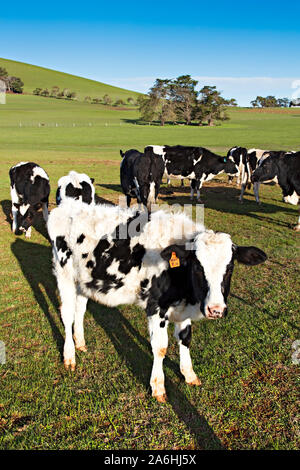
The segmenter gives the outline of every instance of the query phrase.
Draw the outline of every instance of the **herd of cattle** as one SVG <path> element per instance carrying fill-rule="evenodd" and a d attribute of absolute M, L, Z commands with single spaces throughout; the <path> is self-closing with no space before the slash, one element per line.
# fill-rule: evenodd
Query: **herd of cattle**
<path fill-rule="evenodd" d="M 227 157 L 219 156 L 202 147 L 164 146 L 147 146 L 143 154 L 133 149 L 121 153 L 122 159 L 120 168 L 121 186 L 127 198 L 127 208 L 103 204 L 96 204 L 93 180 L 86 175 L 73 171 L 59 179 L 56 195 L 57 206 L 48 214 L 50 187 L 48 175 L 39 165 L 31 162 L 21 162 L 10 169 L 11 192 L 13 221 L 12 228 L 13 232 L 20 230 L 29 238 L 35 214 L 41 208 L 46 222 L 53 253 L 53 270 L 56 277 L 61 301 L 61 317 L 65 328 L 64 363 L 66 368 L 75 369 L 75 349 L 86 351 L 83 323 L 88 298 L 112 307 L 122 304 L 137 304 L 146 310 L 151 344 L 154 358 L 150 382 L 153 396 L 159 401 L 165 401 L 166 395 L 164 383 L 163 360 L 166 354 L 168 342 L 167 326 L 170 321 L 175 324 L 174 334 L 178 342 L 180 354 L 180 369 L 188 384 L 200 386 L 200 381 L 193 369 L 189 348 L 191 340 L 191 320 L 223 318 L 227 313 L 227 300 L 235 261 L 251 266 L 262 263 L 268 258 L 260 248 L 236 245 L 226 233 L 214 232 L 195 222 L 184 214 L 162 211 L 132 210 L 129 206 L 132 198 L 149 208 L 156 200 L 163 176 L 191 180 L 191 197 L 196 189 L 198 201 L 202 184 L 224 171 L 231 178 L 236 175 L 241 186 L 241 201 L 247 183 L 254 182 L 257 202 L 259 183 L 276 179 L 287 201 L 295 204 L 300 195 L 299 152 L 266 152 L 235 147 L 228 152 Z"/>

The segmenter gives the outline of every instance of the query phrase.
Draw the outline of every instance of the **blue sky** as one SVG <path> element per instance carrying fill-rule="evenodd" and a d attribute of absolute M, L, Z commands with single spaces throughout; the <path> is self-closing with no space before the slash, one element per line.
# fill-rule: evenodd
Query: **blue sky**
<path fill-rule="evenodd" d="M 190 74 L 199 81 L 199 85 L 216 85 L 226 98 L 235 97 L 240 105 L 246 105 L 259 94 L 264 96 L 271 94 L 279 97 L 297 95 L 297 87 L 292 89 L 293 82 L 300 79 L 300 62 L 299 58 L 300 32 L 299 26 L 300 2 L 292 1 L 283 2 L 271 1 L 193 1 L 188 2 L 173 0 L 142 2 L 131 1 L 97 2 L 54 2 L 14 2 L 14 9 L 8 1 L 0 6 L 0 57 L 22 61 L 78 75 L 146 93 L 156 78 L 172 78 L 184 74 Z"/>

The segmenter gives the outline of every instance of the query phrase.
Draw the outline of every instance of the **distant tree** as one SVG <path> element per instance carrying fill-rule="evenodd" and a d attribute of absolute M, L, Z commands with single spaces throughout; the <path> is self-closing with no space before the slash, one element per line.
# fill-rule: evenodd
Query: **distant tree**
<path fill-rule="evenodd" d="M 48 89 L 47 88 L 43 90 L 42 91 L 40 94 L 41 96 L 48 97 L 50 94 Z"/>
<path fill-rule="evenodd" d="M 101 103 L 101 99 L 99 98 L 93 98 L 92 100 L 92 104 L 100 104 Z"/>
<path fill-rule="evenodd" d="M 23 93 L 23 88 L 24 84 L 22 80 L 18 77 L 10 76 L 8 78 L 7 76 L 6 82 L 7 88 L 14 93 L 20 94 Z"/>
<path fill-rule="evenodd" d="M 116 106 L 120 106 L 125 105 L 125 103 L 122 99 L 118 99 L 116 100 L 114 105 Z"/>
<path fill-rule="evenodd" d="M 110 96 L 106 94 L 103 96 L 103 103 L 106 105 L 110 105 L 112 102 L 112 100 Z"/>
<path fill-rule="evenodd" d="M 72 92 L 68 90 L 65 94 L 66 98 L 69 99 L 74 99 L 76 96 L 76 92 Z"/>
<path fill-rule="evenodd" d="M 134 99 L 132 97 L 128 97 L 127 99 L 127 103 L 130 104 L 134 104 Z"/>
<path fill-rule="evenodd" d="M 255 100 L 251 101 L 252 106 L 255 107 L 260 107 L 264 108 L 269 107 L 278 107 L 277 98 L 276 100 L 275 96 L 270 95 L 266 97 L 258 96 L 257 96 Z"/>
<path fill-rule="evenodd" d="M 220 92 L 216 88 L 215 86 L 204 86 L 199 93 L 199 99 L 195 108 L 194 118 L 199 121 L 199 125 L 203 124 L 206 121 L 209 126 L 213 126 L 216 121 L 223 121 L 229 119 L 228 115 L 226 111 L 228 104 L 230 100 L 227 100 L 222 97 Z"/>
<path fill-rule="evenodd" d="M 38 96 L 39 95 L 41 94 L 42 88 L 38 88 L 38 86 L 34 91 L 33 89 L 33 94 Z"/>
<path fill-rule="evenodd" d="M 84 99 L 85 102 L 90 102 L 91 101 L 91 97 L 90 96 L 86 96 Z"/>
<path fill-rule="evenodd" d="M 277 99 L 277 105 L 280 107 L 289 107 L 290 100 L 288 99 L 290 98 L 285 97 L 283 98 L 281 98 Z"/>
<path fill-rule="evenodd" d="M 229 100 L 228 101 L 228 106 L 231 106 L 236 107 L 237 105 L 236 99 L 232 98 Z"/>
<path fill-rule="evenodd" d="M 64 96 L 64 91 L 63 90 L 57 93 L 57 98 L 61 99 L 64 98 L 65 94 Z"/>
<path fill-rule="evenodd" d="M 57 97 L 58 94 L 60 89 L 59 88 L 58 86 L 53 86 L 50 94 L 51 97 Z"/>

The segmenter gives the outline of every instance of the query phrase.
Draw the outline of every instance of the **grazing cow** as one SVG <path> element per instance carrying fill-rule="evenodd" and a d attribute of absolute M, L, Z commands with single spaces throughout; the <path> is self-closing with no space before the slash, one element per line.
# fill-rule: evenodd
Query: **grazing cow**
<path fill-rule="evenodd" d="M 56 202 L 58 206 L 64 198 L 72 198 L 81 202 L 84 202 L 88 204 L 95 204 L 95 190 L 93 185 L 94 179 L 85 174 L 80 174 L 75 171 L 70 171 L 68 175 L 61 177 L 58 182 L 58 188 L 56 194 Z"/>
<path fill-rule="evenodd" d="M 122 304 L 135 304 L 145 309 L 148 319 L 150 338 L 154 359 L 150 382 L 153 396 L 159 401 L 164 401 L 166 397 L 164 384 L 163 361 L 167 351 L 168 339 L 167 327 L 169 322 L 175 322 L 175 336 L 179 344 L 180 356 L 180 369 L 188 384 L 201 385 L 193 369 L 189 349 L 191 338 L 191 320 L 223 318 L 227 312 L 227 300 L 235 260 L 248 265 L 255 265 L 266 261 L 266 253 L 255 247 L 237 246 L 232 241 L 229 234 L 207 230 L 201 225 L 195 223 L 184 214 L 159 211 L 149 214 L 145 211 L 137 212 L 117 206 L 77 204 L 69 200 L 52 210 L 49 217 L 48 229 L 53 251 L 53 265 L 61 300 L 61 315 L 65 329 L 64 362 L 66 368 L 75 369 L 75 349 L 86 350 L 83 326 L 83 320 L 88 298 L 112 307 Z M 72 330 L 74 323 L 74 346 Z"/>
<path fill-rule="evenodd" d="M 165 167 L 165 173 L 168 178 L 171 177 L 182 179 L 187 177 L 191 182 L 191 199 L 193 199 L 194 191 L 197 190 L 197 200 L 200 201 L 200 190 L 203 183 L 210 180 L 219 174 L 225 172 L 230 175 L 234 175 L 238 172 L 238 168 L 232 157 L 221 157 L 202 147 L 176 146 L 160 146 L 154 145 L 145 148 L 145 155 L 152 154 L 161 155 L 164 161 Z"/>
<path fill-rule="evenodd" d="M 258 149 L 248 149 L 247 156 L 247 161 L 243 168 L 243 174 L 241 187 L 241 191 L 239 199 L 242 204 L 243 201 L 243 197 L 246 187 L 251 187 L 251 176 L 255 170 L 259 165 L 270 153 L 270 151 Z M 253 190 L 255 197 L 257 203 L 260 204 L 259 195 L 259 191 L 260 183 L 256 182 L 253 185 Z M 275 177 L 274 181 L 277 182 Z M 281 154 L 281 151 L 277 152 Z"/>
<path fill-rule="evenodd" d="M 281 187 L 284 201 L 295 205 L 299 204 L 300 192 L 300 152 L 288 152 L 284 153 L 270 152 L 269 156 L 263 160 L 254 172 L 251 179 L 255 183 L 259 183 L 268 181 L 277 178 L 278 183 Z M 299 209 L 299 216 L 297 225 L 293 228 L 297 231 L 300 231 L 300 206 Z"/>
<path fill-rule="evenodd" d="M 12 230 L 15 234 L 17 230 L 25 232 L 25 237 L 30 238 L 31 234 L 31 229 L 36 213 L 41 206 L 45 223 L 48 219 L 48 202 L 50 190 L 49 178 L 46 172 L 38 165 L 32 162 L 20 162 L 14 166 L 9 170 L 10 182 L 10 188 L 12 204 L 12 213 L 13 217 Z"/>
<path fill-rule="evenodd" d="M 237 179 L 237 185 L 240 185 L 243 180 L 246 166 L 247 164 L 247 149 L 243 147 L 232 147 L 228 152 L 227 154 L 227 158 L 232 157 L 234 161 L 238 168 Z M 231 183 L 233 179 L 233 176 L 229 176 L 227 180 Z"/>
<path fill-rule="evenodd" d="M 122 189 L 127 198 L 127 205 L 129 208 L 132 198 L 136 198 L 139 204 L 143 204 L 149 211 L 151 208 L 151 204 L 155 204 L 158 194 L 164 170 L 164 163 L 161 156 L 146 155 L 134 149 L 130 149 L 124 153 L 120 149 L 120 153 L 122 160 L 120 167 L 120 177 Z"/>

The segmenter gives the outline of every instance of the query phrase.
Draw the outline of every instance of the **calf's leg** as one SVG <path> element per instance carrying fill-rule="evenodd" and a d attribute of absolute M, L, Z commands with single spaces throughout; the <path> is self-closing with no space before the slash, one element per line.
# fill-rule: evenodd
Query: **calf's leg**
<path fill-rule="evenodd" d="M 74 371 L 76 363 L 75 356 L 75 347 L 72 333 L 72 329 L 75 318 L 76 307 L 77 303 L 77 294 L 74 280 L 70 277 L 70 273 L 67 273 L 66 266 L 56 271 L 57 283 L 61 300 L 61 309 L 60 309 L 62 321 L 65 329 L 65 340 L 63 354 L 65 368 Z"/>
<path fill-rule="evenodd" d="M 162 320 L 158 313 L 148 317 L 148 326 L 150 335 L 150 339 L 153 355 L 153 364 L 150 382 L 151 387 L 152 391 L 152 396 L 156 398 L 160 402 L 165 402 L 167 399 L 165 387 L 164 383 L 163 362 L 165 356 L 167 351 L 168 343 L 168 333 L 167 331 L 168 321 Z"/>
<path fill-rule="evenodd" d="M 184 377 L 187 384 L 192 385 L 201 385 L 201 381 L 194 372 L 190 355 L 191 331 L 191 319 L 186 320 L 175 324 L 175 328 L 174 335 L 178 342 L 180 355 L 180 370 Z"/>
<path fill-rule="evenodd" d="M 10 189 L 12 204 L 12 215 L 13 219 L 12 226 L 12 231 L 15 233 L 17 229 L 17 219 L 18 209 L 15 204 L 19 204 L 19 198 L 14 187 L 11 187 Z"/>
<path fill-rule="evenodd" d="M 75 320 L 74 325 L 74 337 L 76 349 L 85 352 L 87 351 L 84 335 L 84 328 L 83 326 L 84 316 L 88 299 L 84 296 L 80 294 L 78 294 L 76 300 Z"/>

